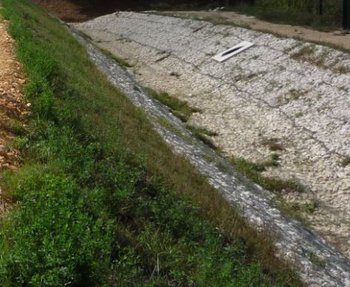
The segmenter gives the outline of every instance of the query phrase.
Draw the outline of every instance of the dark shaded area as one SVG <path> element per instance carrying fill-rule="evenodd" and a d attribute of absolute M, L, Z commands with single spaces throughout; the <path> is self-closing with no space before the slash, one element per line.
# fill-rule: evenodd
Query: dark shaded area
<path fill-rule="evenodd" d="M 271 22 L 312 27 L 316 29 L 328 31 L 342 27 L 343 12 L 343 4 L 350 2 L 350 0 L 301 0 L 287 1 L 265 0 L 197 0 L 193 1 L 183 0 L 132 0 L 128 1 L 122 0 L 31 0 L 35 3 L 40 5 L 56 16 L 67 22 L 80 22 L 117 11 L 173 10 L 207 10 L 219 8 L 219 10 L 233 10 L 245 14 L 254 16 Z M 344 19 L 343 27 L 346 27 Z M 350 17 L 343 17 L 350 20 Z"/>
<path fill-rule="evenodd" d="M 77 3 L 81 6 L 84 12 L 89 13 L 97 13 L 109 11 L 120 10 L 131 10 L 136 11 L 152 9 L 182 10 L 186 10 L 211 9 L 224 6 L 225 7 L 231 6 L 239 4 L 254 4 L 256 0 L 197 0 L 193 1 L 183 0 L 147 0 L 149 1 L 141 0 L 121 1 L 115 0 L 68 0 L 68 1 Z"/>
<path fill-rule="evenodd" d="M 227 8 L 239 5 L 247 5 L 254 4 L 256 0 L 216 0 L 212 1 L 208 0 L 198 0 L 194 1 L 182 0 L 152 0 L 148 1 L 142 0 L 134 0 L 128 1 L 122 0 L 32 0 L 32 2 L 40 5 L 58 17 L 65 21 L 78 22 L 83 21 L 120 10 L 123 11 L 165 10 L 203 10 L 214 9 L 218 7 L 223 7 Z"/>
<path fill-rule="evenodd" d="M 350 0 L 344 0 L 343 7 L 343 28 L 347 30 L 350 30 Z"/>

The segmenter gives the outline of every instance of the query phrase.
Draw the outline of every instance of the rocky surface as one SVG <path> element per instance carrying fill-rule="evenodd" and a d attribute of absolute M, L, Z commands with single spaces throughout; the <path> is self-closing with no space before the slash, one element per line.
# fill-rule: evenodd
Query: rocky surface
<path fill-rule="evenodd" d="M 258 228 L 273 234 L 279 256 L 291 262 L 307 286 L 350 286 L 350 261 L 333 248 L 328 246 L 326 242 L 313 233 L 306 229 L 299 223 L 283 216 L 279 210 L 271 206 L 271 194 L 241 178 L 223 158 L 207 146 L 193 137 L 182 122 L 171 113 L 168 108 L 151 98 L 139 84 L 121 67 L 114 61 L 103 54 L 99 49 L 79 35 L 75 29 L 71 27 L 72 32 L 86 48 L 91 58 L 95 63 L 114 85 L 128 96 L 133 103 L 144 110 L 156 130 L 171 147 L 178 153 L 184 156 L 203 174 L 208 177 L 210 183 L 229 201 L 240 209 L 244 217 Z M 163 121 L 167 121 L 168 125 L 161 125 Z"/>
<path fill-rule="evenodd" d="M 339 248 L 346 256 L 350 257 L 350 112 L 350 56 L 334 49 L 237 27 L 212 24 L 208 22 L 136 13 L 119 12 L 76 25 L 76 27 L 94 39 L 95 43 L 126 60 L 134 66 L 128 70 L 145 86 L 165 91 L 185 101 L 201 111 L 191 116 L 190 123 L 201 126 L 218 134 L 210 139 L 229 156 L 242 157 L 254 162 L 262 162 L 270 159 L 274 153 L 279 156 L 279 167 L 271 167 L 265 172 L 266 176 L 295 180 L 307 187 L 307 193 L 290 192 L 281 194 L 286 201 L 299 208 L 314 229 Z M 242 41 L 252 41 L 255 46 L 223 63 L 218 63 L 211 59 L 213 55 L 237 44 Z M 312 205 L 318 207 L 311 211 L 303 207 Z"/>

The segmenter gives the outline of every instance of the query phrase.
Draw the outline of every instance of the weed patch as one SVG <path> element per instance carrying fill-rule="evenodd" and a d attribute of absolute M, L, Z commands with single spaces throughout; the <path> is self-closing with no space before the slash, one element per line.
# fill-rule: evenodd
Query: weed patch
<path fill-rule="evenodd" d="M 165 92 L 161 92 L 159 93 L 149 88 L 146 89 L 150 96 L 151 96 L 163 104 L 169 107 L 174 115 L 178 117 L 181 121 L 186 122 L 187 122 L 191 115 L 196 112 L 200 112 L 200 110 L 195 108 L 190 107 L 187 102 L 183 101 L 180 100 L 175 97 L 171 96 L 167 93 Z"/>
<path fill-rule="evenodd" d="M 278 157 L 273 156 L 270 161 L 265 162 L 258 164 L 253 163 L 245 160 L 241 158 L 233 158 L 231 161 L 236 170 L 264 188 L 273 192 L 302 192 L 306 189 L 302 185 L 294 180 L 280 180 L 282 179 L 264 177 L 261 173 L 266 170 L 267 167 L 272 166 L 278 166 Z"/>
<path fill-rule="evenodd" d="M 133 67 L 135 65 L 130 64 L 129 62 L 122 58 L 118 57 L 114 54 L 113 54 L 109 51 L 105 49 L 100 46 L 99 47 L 99 48 L 107 57 L 112 59 L 117 63 L 124 69 Z"/>
<path fill-rule="evenodd" d="M 207 129 L 194 126 L 188 124 L 186 126 L 192 133 L 195 137 L 211 148 L 215 150 L 218 150 L 218 148 L 212 141 L 209 137 L 215 136 L 219 135 L 215 132 L 214 132 L 207 130 Z"/>
<path fill-rule="evenodd" d="M 324 268 L 326 267 L 326 263 L 325 260 L 316 254 L 312 252 L 311 252 L 307 255 L 309 256 L 309 260 L 316 266 L 320 268 Z"/>
<path fill-rule="evenodd" d="M 315 202 L 308 202 L 310 203 L 306 203 L 305 202 L 304 207 L 305 212 L 312 214 L 313 213 L 317 210 L 318 206 L 319 205 Z"/>

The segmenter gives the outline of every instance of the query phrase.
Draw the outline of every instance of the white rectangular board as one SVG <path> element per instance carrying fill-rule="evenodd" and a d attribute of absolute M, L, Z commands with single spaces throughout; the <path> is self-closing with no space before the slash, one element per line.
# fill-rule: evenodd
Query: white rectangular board
<path fill-rule="evenodd" d="M 243 41 L 237 45 L 218 54 L 213 57 L 213 59 L 219 62 L 222 62 L 239 53 L 249 48 L 254 45 L 253 43 L 245 41 Z"/>

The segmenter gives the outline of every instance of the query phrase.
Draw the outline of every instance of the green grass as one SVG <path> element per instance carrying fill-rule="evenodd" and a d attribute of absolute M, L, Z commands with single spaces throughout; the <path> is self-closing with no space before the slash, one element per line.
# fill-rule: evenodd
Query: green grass
<path fill-rule="evenodd" d="M 16 203 L 0 223 L 0 286 L 265 286 L 300 286 L 299 281 L 289 268 L 275 257 L 270 237 L 260 235 L 241 219 L 237 213 L 184 158 L 175 155 L 156 133 L 141 110 L 133 106 L 128 99 L 113 87 L 90 61 L 85 51 L 57 20 L 48 17 L 46 13 L 25 0 L 2 0 L 3 14 L 10 22 L 9 31 L 16 41 L 18 58 L 23 64 L 29 81 L 25 88 L 27 99 L 33 106 L 26 130 L 14 144 L 21 148 L 24 163 L 20 170 L 3 174 L 2 190 L 4 195 Z"/>
<path fill-rule="evenodd" d="M 210 147 L 215 150 L 218 150 L 217 146 L 215 145 L 209 137 L 212 136 L 217 136 L 217 133 L 215 132 L 210 131 L 204 128 L 198 127 L 191 125 L 187 124 L 186 126 L 192 133 L 195 137 Z"/>
<path fill-rule="evenodd" d="M 315 202 L 307 202 L 309 203 L 305 203 L 303 207 L 305 211 L 306 212 L 310 214 L 314 213 L 317 209 L 318 208 L 318 204 Z"/>
<path fill-rule="evenodd" d="M 148 88 L 146 89 L 150 96 L 151 96 L 156 99 L 163 104 L 169 107 L 173 114 L 178 117 L 181 121 L 186 122 L 187 122 L 192 114 L 192 113 L 196 112 L 200 112 L 200 110 L 190 107 L 187 102 L 183 101 L 180 100 L 173 96 L 171 96 L 166 92 L 157 92 L 152 89 Z"/>
<path fill-rule="evenodd" d="M 238 172 L 244 175 L 251 180 L 266 189 L 273 192 L 304 192 L 305 188 L 301 184 L 294 180 L 284 180 L 276 178 L 271 178 L 263 176 L 262 172 L 266 170 L 267 167 L 273 167 L 279 165 L 278 161 L 279 159 L 278 155 L 272 154 L 270 160 L 259 164 L 253 163 L 246 160 L 242 158 L 235 158 L 231 159 L 232 164 Z"/>
<path fill-rule="evenodd" d="M 99 49 L 108 57 L 112 59 L 122 67 L 125 68 L 130 68 L 134 66 L 134 65 L 131 64 L 126 60 L 122 58 L 118 57 L 117 56 L 106 49 L 103 48 L 99 46 Z"/>
<path fill-rule="evenodd" d="M 18 119 L 14 118 L 7 118 L 6 120 L 1 122 L 0 125 L 0 126 L 2 129 L 7 131 L 16 135 L 24 135 L 25 133 L 25 127 L 22 122 Z"/>
<path fill-rule="evenodd" d="M 310 260 L 314 265 L 319 267 L 320 268 L 324 268 L 326 265 L 326 260 L 314 253 L 310 252 L 308 255 L 308 256 Z"/>
<path fill-rule="evenodd" d="M 277 178 L 267 177 L 262 174 L 268 168 L 278 167 L 280 164 L 280 156 L 273 152 L 268 160 L 258 163 L 254 163 L 241 158 L 232 158 L 231 161 L 236 171 L 243 175 L 251 181 L 272 192 L 275 194 L 274 198 L 272 202 L 284 215 L 302 222 L 305 226 L 310 226 L 310 224 L 303 215 L 303 213 L 312 213 L 316 211 L 317 207 L 317 203 L 313 202 L 309 202 L 302 206 L 296 203 L 289 203 L 284 200 L 281 193 L 296 192 L 305 192 L 305 187 L 295 180 L 285 180 Z"/>

